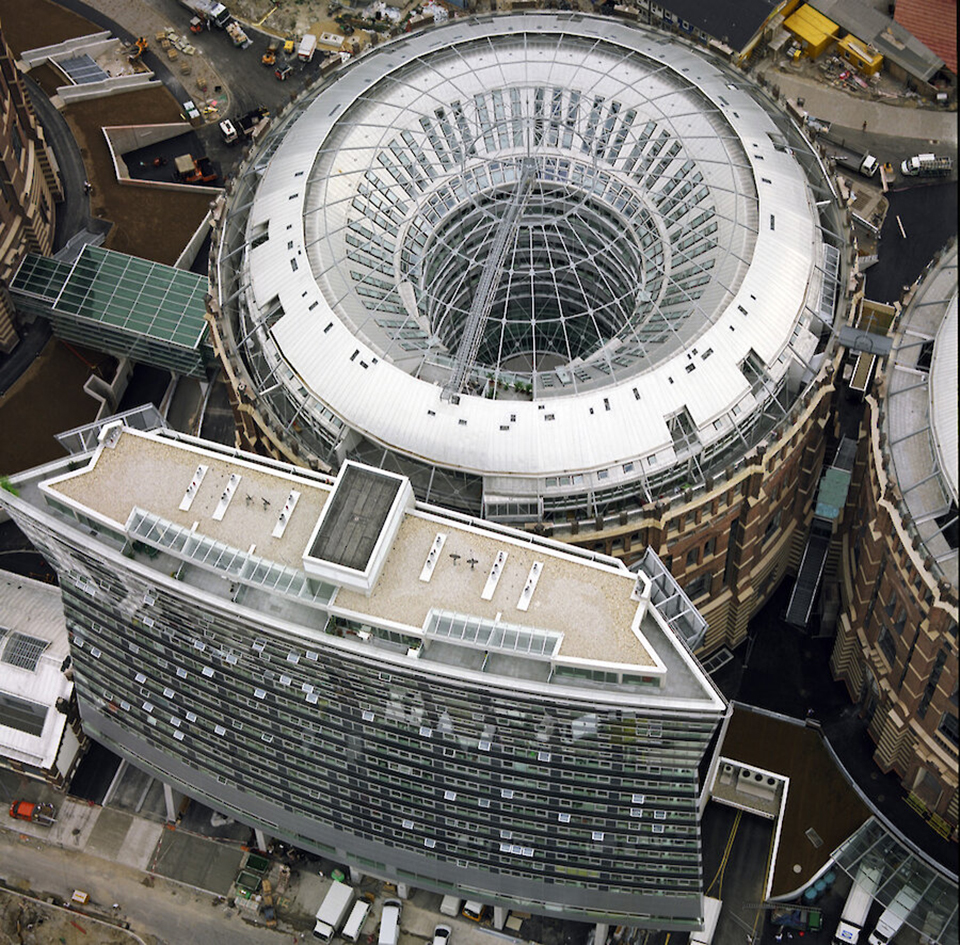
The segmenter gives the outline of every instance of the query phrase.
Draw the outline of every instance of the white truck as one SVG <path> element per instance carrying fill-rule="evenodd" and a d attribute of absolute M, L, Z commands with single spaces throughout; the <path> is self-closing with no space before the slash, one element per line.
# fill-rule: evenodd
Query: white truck
<path fill-rule="evenodd" d="M 225 28 L 233 18 L 225 6 L 215 0 L 179 0 L 183 6 L 194 13 L 197 18 L 209 28 L 211 24 L 219 28 Z"/>
<path fill-rule="evenodd" d="M 903 924 L 920 900 L 920 892 L 910 887 L 904 887 L 881 915 L 874 930 L 869 937 L 869 945 L 887 945 Z"/>
<path fill-rule="evenodd" d="M 925 153 L 916 155 L 903 161 L 901 165 L 901 171 L 904 176 L 948 176 L 952 170 L 952 158 L 944 156 L 938 156 L 932 153 Z"/>
<path fill-rule="evenodd" d="M 300 61 L 307 62 L 311 61 L 317 48 L 317 37 L 312 34 L 305 34 L 302 38 L 298 50 L 298 57 Z"/>
<path fill-rule="evenodd" d="M 401 901 L 397 899 L 386 899 L 383 905 L 378 936 L 378 945 L 398 945 L 402 907 Z"/>
<path fill-rule="evenodd" d="M 869 178 L 874 176 L 877 172 L 880 166 L 877 158 L 868 152 L 862 155 L 856 156 L 838 155 L 835 159 L 836 165 L 855 172 Z"/>
<path fill-rule="evenodd" d="M 441 914 L 453 917 L 459 916 L 463 905 L 463 899 L 454 895 L 444 895 L 441 902 L 440 909 Z"/>
<path fill-rule="evenodd" d="M 315 916 L 316 921 L 313 933 L 316 938 L 329 942 L 337 935 L 354 901 L 354 891 L 352 886 L 334 880 Z"/>
<path fill-rule="evenodd" d="M 360 936 L 364 924 L 370 910 L 370 904 L 362 900 L 357 900 L 354 904 L 343 928 L 341 934 L 344 940 L 352 942 L 357 942 Z"/>
<path fill-rule="evenodd" d="M 845 945 L 857 945 L 875 893 L 879 885 L 881 877 L 879 869 L 861 864 L 845 904 L 838 926 L 834 935 L 834 940 Z"/>

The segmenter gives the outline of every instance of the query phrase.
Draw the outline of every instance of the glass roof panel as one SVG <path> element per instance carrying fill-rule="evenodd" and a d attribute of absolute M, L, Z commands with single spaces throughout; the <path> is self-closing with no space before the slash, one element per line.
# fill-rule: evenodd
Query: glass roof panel
<path fill-rule="evenodd" d="M 67 276 L 60 270 L 52 271 L 31 260 L 28 268 L 22 267 L 21 290 L 57 299 L 54 307 L 57 313 L 84 317 L 162 342 L 194 348 L 199 344 L 206 330 L 204 298 L 208 288 L 207 279 L 196 274 L 88 245 L 83 250 Z M 58 285 L 60 279 L 60 293 L 52 292 Z"/>

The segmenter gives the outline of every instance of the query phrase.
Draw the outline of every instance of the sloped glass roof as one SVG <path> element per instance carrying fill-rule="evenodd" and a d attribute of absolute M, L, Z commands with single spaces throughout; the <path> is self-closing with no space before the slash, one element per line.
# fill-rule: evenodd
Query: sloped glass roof
<path fill-rule="evenodd" d="M 204 296 L 208 288 L 207 279 L 194 273 L 87 244 L 71 268 L 54 301 L 53 308 L 59 313 L 92 320 L 98 323 L 164 342 L 190 348 L 197 347 L 206 331 Z M 32 262 L 29 272 L 22 268 L 13 287 L 42 295 L 45 279 L 48 290 L 54 288 L 62 274 L 62 268 L 45 267 Z"/>
<path fill-rule="evenodd" d="M 900 896 L 899 902 L 916 902 L 909 914 L 901 917 L 912 928 L 921 933 L 926 941 L 945 943 L 958 941 L 958 889 L 956 881 L 945 876 L 908 849 L 901 841 L 884 829 L 875 818 L 871 818 L 834 852 L 835 864 L 854 878 L 862 865 L 878 872 L 880 881 L 874 898 L 886 909 L 906 889 L 909 895 Z"/>

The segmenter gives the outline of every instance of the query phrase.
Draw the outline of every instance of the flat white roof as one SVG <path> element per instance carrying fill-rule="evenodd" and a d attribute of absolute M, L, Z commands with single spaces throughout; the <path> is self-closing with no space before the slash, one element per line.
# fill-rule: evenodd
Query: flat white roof
<path fill-rule="evenodd" d="M 820 289 L 821 242 L 814 205 L 803 171 L 763 107 L 712 62 L 684 46 L 607 18 L 536 15 L 452 22 L 364 56 L 319 95 L 290 130 L 265 169 L 249 219 L 248 241 L 264 231 L 271 236 L 248 252 L 247 306 L 264 315 L 280 304 L 283 316 L 254 333 L 280 381 L 318 417 L 323 405 L 368 439 L 423 461 L 483 475 L 540 476 L 608 468 L 644 456 L 654 470 L 672 464 L 677 457 L 667 420 L 686 408 L 705 446 L 730 433 L 730 415 L 746 420 L 759 407 L 740 365 L 753 350 L 772 379 L 781 378 L 793 362 L 811 357 L 816 340 L 806 327 Z M 384 180 L 378 157 L 413 117 L 459 101 L 466 104 L 493 82 L 503 86 L 543 84 L 546 92 L 582 79 L 589 75 L 589 93 L 622 100 L 621 112 L 638 112 L 620 153 L 626 154 L 650 115 L 659 122 L 701 171 L 721 228 L 715 278 L 697 304 L 696 324 L 666 358 L 648 357 L 653 367 L 615 365 L 603 382 L 548 391 L 532 400 L 460 396 L 458 404 L 442 398 L 442 383 L 413 376 L 418 361 L 385 336 L 376 319 L 361 307 L 341 249 L 353 194 L 374 170 Z M 598 162 L 612 184 L 633 184 L 621 163 Z M 595 44 L 593 54 L 563 47 L 560 35 Z M 356 104 L 361 120 L 343 130 L 335 123 Z M 401 73 L 401 68 L 417 57 L 422 67 Z M 612 68 L 619 47 L 623 69 Z M 628 51 L 640 56 L 631 66 Z"/>
<path fill-rule="evenodd" d="M 390 536 L 382 570 L 369 592 L 325 584 L 300 592 L 317 522 L 335 487 L 330 479 L 288 465 L 165 433 L 110 427 L 85 467 L 58 474 L 49 466 L 40 471 L 39 491 L 56 513 L 65 510 L 127 539 L 143 541 L 189 566 L 180 586 L 222 595 L 245 584 L 273 599 L 254 593 L 252 606 L 302 632 L 305 610 L 296 598 L 320 607 L 351 632 L 352 645 L 370 646 L 371 658 L 395 658 L 425 640 L 427 659 L 475 676 L 488 650 L 496 655 L 494 673 L 544 683 L 552 665 L 580 674 L 597 672 L 632 678 L 641 688 L 616 690 L 676 707 L 721 706 L 723 702 L 653 599 L 648 598 L 645 580 L 614 559 L 421 504 L 404 508 L 398 529 L 382 526 Z M 173 559 L 162 556 L 154 566 L 158 581 L 168 581 Z M 364 627 L 382 630 L 368 645 Z M 278 581 L 262 580 L 239 564 L 254 564 L 256 573 Z M 389 637 L 391 652 L 375 646 Z"/>
<path fill-rule="evenodd" d="M 73 685 L 60 669 L 70 651 L 60 593 L 58 587 L 0 570 L 0 754 L 38 768 L 49 768 L 55 763 L 67 717 L 55 708 L 58 698 L 69 698 Z"/>

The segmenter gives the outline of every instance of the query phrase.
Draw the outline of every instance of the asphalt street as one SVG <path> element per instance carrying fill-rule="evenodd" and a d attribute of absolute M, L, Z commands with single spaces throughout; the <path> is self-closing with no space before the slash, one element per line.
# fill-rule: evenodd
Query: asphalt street
<path fill-rule="evenodd" d="M 74 234 L 85 228 L 97 232 L 106 232 L 111 224 L 91 218 L 89 196 L 84 192 L 85 171 L 79 147 L 65 119 L 27 74 L 24 78 L 30 99 L 43 126 L 45 137 L 52 147 L 57 159 L 60 170 L 64 200 L 56 207 L 56 227 L 53 251 L 58 252 Z"/>
<path fill-rule="evenodd" d="M 866 296 L 872 300 L 891 303 L 900 299 L 903 288 L 912 285 L 922 272 L 934 253 L 946 245 L 949 239 L 957 234 L 958 190 L 957 180 L 948 183 L 932 180 L 888 194 L 889 208 L 881 233 L 878 263 L 866 271 Z"/>
<path fill-rule="evenodd" d="M 745 908 L 745 904 L 762 901 L 767 865 L 773 838 L 774 822 L 755 815 L 741 812 L 716 802 L 710 802 L 701 821 L 705 895 L 723 900 L 724 905 L 714 938 L 714 945 L 743 945 L 747 934 L 761 934 L 765 915 L 755 909 Z"/>

